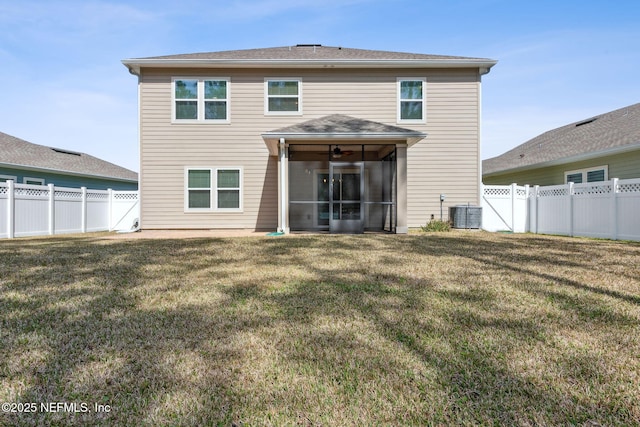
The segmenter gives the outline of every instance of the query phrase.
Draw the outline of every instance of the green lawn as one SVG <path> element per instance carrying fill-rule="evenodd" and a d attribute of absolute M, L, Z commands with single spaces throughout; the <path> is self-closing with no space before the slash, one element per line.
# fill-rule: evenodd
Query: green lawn
<path fill-rule="evenodd" d="M 428 234 L 339 236 L 324 235 L 168 240 L 107 240 L 101 235 L 0 240 L 0 402 L 37 406 L 35 413 L 1 413 L 0 425 L 129 425 L 133 426 L 262 425 L 346 426 L 397 425 L 640 425 L 640 244 L 526 235 L 456 232 Z M 108 405 L 96 413 L 95 404 Z"/>

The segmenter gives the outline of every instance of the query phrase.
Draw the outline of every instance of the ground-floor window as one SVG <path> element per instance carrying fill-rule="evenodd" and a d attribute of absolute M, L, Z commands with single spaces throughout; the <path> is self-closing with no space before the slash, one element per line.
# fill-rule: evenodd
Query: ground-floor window
<path fill-rule="evenodd" d="M 213 211 L 242 211 L 242 169 L 238 167 L 220 167 L 216 168 L 202 167 L 191 167 L 185 169 L 185 211 L 190 212 Z"/>

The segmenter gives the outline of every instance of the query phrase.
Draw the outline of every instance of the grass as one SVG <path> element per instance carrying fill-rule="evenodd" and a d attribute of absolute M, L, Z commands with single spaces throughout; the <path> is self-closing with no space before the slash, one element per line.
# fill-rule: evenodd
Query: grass
<path fill-rule="evenodd" d="M 426 232 L 447 232 L 451 231 L 451 226 L 448 221 L 436 220 L 430 220 L 425 226 L 421 226 L 421 231 Z"/>
<path fill-rule="evenodd" d="M 0 402 L 38 403 L 36 413 L 0 413 L 0 425 L 129 425 L 133 426 L 252 425 L 523 425 L 640 425 L 640 244 L 526 235 L 456 232 L 407 235 L 303 236 L 168 240 L 108 240 L 99 235 L 2 240 L 0 253 Z M 87 403 L 88 412 L 44 412 L 38 405 L 52 402 Z M 94 412 L 94 403 L 109 405 L 110 412 Z"/>

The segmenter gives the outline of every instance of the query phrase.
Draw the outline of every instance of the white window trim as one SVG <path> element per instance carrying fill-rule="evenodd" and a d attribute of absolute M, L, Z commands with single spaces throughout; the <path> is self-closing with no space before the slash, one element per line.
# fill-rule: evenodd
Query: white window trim
<path fill-rule="evenodd" d="M 24 176 L 26 177 L 23 177 L 23 183 L 27 185 L 27 181 L 36 181 L 40 183 L 38 184 L 29 184 L 32 185 L 45 185 L 45 180 L 41 178 L 28 177 Z"/>
<path fill-rule="evenodd" d="M 427 81 L 426 77 L 398 77 L 396 85 L 397 97 L 397 123 L 405 123 L 403 124 L 411 123 L 422 124 L 426 123 L 426 105 L 427 101 L 426 97 L 427 87 Z M 412 119 L 401 119 L 401 106 L 403 101 L 416 101 L 414 100 L 407 100 L 401 99 L 401 81 L 421 81 L 423 86 L 422 89 L 422 119 L 418 120 Z"/>
<path fill-rule="evenodd" d="M 211 77 L 181 76 L 179 77 L 172 77 L 171 88 L 172 93 L 171 97 L 172 101 L 171 115 L 171 120 L 173 124 L 204 124 L 229 124 L 231 120 L 231 90 L 230 77 Z M 176 112 L 175 82 L 179 80 L 197 80 L 197 97 L 195 100 L 197 103 L 198 119 L 176 119 Z M 226 81 L 226 119 L 205 119 L 205 98 L 204 81 Z"/>
<path fill-rule="evenodd" d="M 218 167 L 204 166 L 189 166 L 184 168 L 184 212 L 187 213 L 243 213 L 243 168 L 238 166 L 222 166 Z M 210 195 L 211 207 L 207 208 L 189 208 L 189 201 L 188 172 L 191 170 L 209 170 L 210 172 L 211 180 L 209 189 Z M 218 170 L 238 170 L 240 183 L 239 192 L 239 208 L 217 208 L 218 204 L 218 191 L 221 189 L 217 187 L 217 174 Z M 226 188 L 222 190 L 234 190 Z"/>
<path fill-rule="evenodd" d="M 0 178 L 7 180 L 12 180 L 15 184 L 17 181 L 17 176 L 4 175 L 0 175 Z"/>
<path fill-rule="evenodd" d="M 596 171 L 600 170 L 604 170 L 604 181 L 609 181 L 608 172 L 608 165 L 604 165 L 602 166 L 592 167 L 580 169 L 569 171 L 565 171 L 564 176 L 564 182 L 567 183 L 568 176 L 571 175 L 581 173 L 582 175 L 582 183 L 587 183 L 587 176 L 588 172 Z"/>
<path fill-rule="evenodd" d="M 277 115 L 298 116 L 303 115 L 303 101 L 302 78 L 298 77 L 268 77 L 264 79 L 264 115 Z M 298 84 L 298 111 L 269 111 L 269 104 L 268 83 L 273 81 L 296 81 Z M 287 96 L 277 96 L 280 97 L 289 97 L 293 98 L 294 96 L 291 95 Z"/>

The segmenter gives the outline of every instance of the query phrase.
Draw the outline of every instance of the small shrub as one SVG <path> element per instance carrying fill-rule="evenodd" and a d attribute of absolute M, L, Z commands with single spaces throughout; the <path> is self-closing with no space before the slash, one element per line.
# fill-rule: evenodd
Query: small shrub
<path fill-rule="evenodd" d="M 446 232 L 450 231 L 451 228 L 449 222 L 445 221 L 437 220 L 432 220 L 426 224 L 426 226 L 421 227 L 422 231 L 427 232 Z"/>

